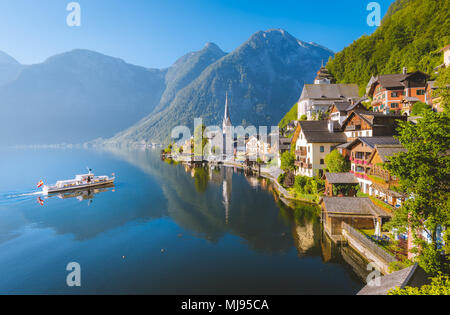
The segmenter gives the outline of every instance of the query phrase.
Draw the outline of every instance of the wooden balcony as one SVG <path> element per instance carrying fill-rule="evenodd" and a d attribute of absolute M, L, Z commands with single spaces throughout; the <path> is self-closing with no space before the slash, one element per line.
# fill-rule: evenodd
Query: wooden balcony
<path fill-rule="evenodd" d="M 296 150 L 295 152 L 296 156 L 305 157 L 307 156 L 307 150 Z"/>

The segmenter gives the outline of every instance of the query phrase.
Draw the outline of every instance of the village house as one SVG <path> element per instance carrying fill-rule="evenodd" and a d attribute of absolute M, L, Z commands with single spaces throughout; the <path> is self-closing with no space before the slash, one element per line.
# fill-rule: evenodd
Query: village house
<path fill-rule="evenodd" d="M 348 197 L 352 197 L 356 196 L 357 190 L 357 186 L 359 185 L 359 181 L 356 178 L 352 173 L 325 173 L 325 195 L 331 197 L 337 196 L 342 197 L 346 196 Z"/>
<path fill-rule="evenodd" d="M 335 102 L 342 101 L 349 101 L 359 99 L 359 90 L 357 84 L 332 84 L 333 79 L 326 68 L 322 67 L 318 73 L 314 84 L 305 84 L 302 93 L 298 102 L 298 120 L 300 120 L 303 115 L 306 115 L 308 120 L 311 120 L 320 113 L 326 113 L 331 105 Z"/>
<path fill-rule="evenodd" d="M 369 161 L 377 145 L 400 145 L 400 142 L 396 139 L 392 137 L 359 137 L 351 142 L 337 147 L 341 154 L 342 154 L 350 160 L 351 164 L 351 168 L 350 172 L 355 176 L 361 187 L 361 191 L 372 196 L 372 182 L 369 177 L 369 175 L 372 165 Z"/>
<path fill-rule="evenodd" d="M 442 52 L 444 56 L 444 63 L 435 68 L 435 70 L 439 70 L 439 69 L 448 67 L 450 64 L 450 45 L 448 45 L 446 46 L 439 51 Z"/>
<path fill-rule="evenodd" d="M 330 120 L 339 122 L 341 126 L 348 116 L 352 111 L 368 111 L 362 103 L 362 101 L 340 101 L 338 102 L 334 102 L 329 109 L 329 118 Z"/>
<path fill-rule="evenodd" d="M 370 191 L 370 195 L 375 197 L 394 207 L 400 207 L 405 200 L 406 196 L 398 191 L 399 182 L 397 178 L 389 173 L 384 167 L 385 163 L 389 163 L 389 157 L 393 156 L 401 152 L 406 152 L 406 149 L 400 144 L 377 144 L 374 150 L 368 160 L 368 162 L 371 167 L 368 176 L 372 183 Z"/>
<path fill-rule="evenodd" d="M 391 218 L 391 215 L 373 203 L 369 198 L 347 197 L 323 197 L 320 202 L 320 204 L 322 211 L 322 220 L 326 233 L 332 238 L 340 237 L 342 233 L 342 223 L 344 222 L 352 227 L 356 229 L 374 229 L 380 231 L 383 224 Z"/>
<path fill-rule="evenodd" d="M 405 67 L 402 74 L 394 74 L 380 75 L 376 77 L 372 77 L 367 86 L 366 90 L 367 94 L 372 100 L 372 107 L 375 112 L 379 112 L 388 113 L 393 112 L 397 114 L 405 113 L 409 115 L 411 113 L 412 107 L 416 102 L 425 102 L 425 92 L 427 83 L 428 75 L 422 72 L 418 71 L 411 73 L 407 73 L 407 69 Z"/>
<path fill-rule="evenodd" d="M 366 112 L 352 111 L 342 125 L 342 129 L 347 137 L 349 142 L 359 137 L 393 136 L 397 134 L 398 122 L 401 121 L 407 121 L 407 116 L 399 115 L 393 115 L 374 112 Z"/>
<path fill-rule="evenodd" d="M 298 127 L 298 136 L 295 145 L 295 157 L 296 175 L 309 176 L 307 177 L 322 176 L 326 168 L 325 161 L 325 157 L 338 145 L 346 142 L 347 140 L 344 133 L 340 131 L 339 124 L 331 121 L 300 121 Z"/>
<path fill-rule="evenodd" d="M 255 135 L 251 135 L 246 143 L 246 154 L 247 158 L 254 160 L 259 158 L 265 162 L 267 162 L 277 156 L 280 145 L 276 138 L 272 135 L 268 135 L 266 138 Z M 276 143 L 272 143 L 273 140 Z"/>

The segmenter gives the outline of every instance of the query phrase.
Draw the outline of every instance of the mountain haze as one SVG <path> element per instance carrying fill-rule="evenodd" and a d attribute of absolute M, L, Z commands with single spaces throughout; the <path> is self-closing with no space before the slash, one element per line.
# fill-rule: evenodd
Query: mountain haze
<path fill-rule="evenodd" d="M 172 128 L 178 125 L 185 125 L 193 129 L 194 118 L 201 117 L 206 125 L 220 125 L 223 118 L 225 99 L 227 91 L 231 99 L 230 108 L 232 121 L 234 125 L 276 126 L 285 113 L 297 101 L 304 83 L 313 81 L 316 72 L 322 61 L 333 55 L 332 51 L 313 43 L 304 43 L 283 30 L 278 29 L 258 32 L 238 48 L 210 65 L 194 80 L 178 92 L 171 102 L 161 106 L 159 111 L 152 113 L 137 124 L 118 134 L 106 142 L 110 143 L 151 142 L 168 142 Z"/>
<path fill-rule="evenodd" d="M 22 65 L 12 57 L 2 51 L 0 51 L 0 86 L 12 81 L 17 78 L 20 72 L 24 67 L 23 65 Z"/>
<path fill-rule="evenodd" d="M 34 144 L 77 143 L 88 141 L 99 136 L 107 137 L 135 123 L 155 109 L 165 88 L 165 71 L 145 68 L 128 64 L 122 60 L 86 50 L 76 50 L 54 56 L 42 63 L 24 67 L 16 79 L 0 87 L 0 144 Z"/>
<path fill-rule="evenodd" d="M 87 50 L 78 49 L 50 57 L 44 63 L 23 66 L 6 54 L 0 52 L 0 69 L 11 69 L 0 73 L 0 145 L 28 145 L 41 144 L 84 143 L 97 139 L 96 143 L 168 142 L 173 126 L 186 125 L 192 129 L 194 117 L 202 117 L 206 125 L 221 125 L 224 111 L 225 95 L 229 93 L 231 118 L 234 125 L 258 125 L 276 126 L 285 113 L 297 101 L 304 83 L 312 82 L 316 72 L 323 60 L 327 60 L 334 53 L 318 44 L 301 42 L 282 29 L 257 32 L 231 53 L 226 53 L 213 43 L 208 43 L 200 50 L 183 55 L 168 69 L 151 69 L 129 64 L 120 59 Z"/>

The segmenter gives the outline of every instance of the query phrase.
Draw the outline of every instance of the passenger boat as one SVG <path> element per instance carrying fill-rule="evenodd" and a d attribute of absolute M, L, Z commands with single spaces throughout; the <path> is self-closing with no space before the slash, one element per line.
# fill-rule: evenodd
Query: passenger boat
<path fill-rule="evenodd" d="M 85 189 L 96 187 L 106 186 L 113 185 L 115 180 L 114 173 L 113 177 L 105 176 L 95 176 L 90 168 L 88 174 L 76 175 L 75 179 L 58 181 L 55 185 L 48 186 L 44 185 L 42 181 L 38 184 L 38 187 L 42 187 L 43 193 L 47 195 L 55 193 L 67 192 L 76 190 Z"/>

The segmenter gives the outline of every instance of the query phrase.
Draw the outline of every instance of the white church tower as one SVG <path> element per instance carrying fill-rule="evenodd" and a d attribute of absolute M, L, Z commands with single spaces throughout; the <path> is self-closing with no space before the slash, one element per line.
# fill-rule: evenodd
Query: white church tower
<path fill-rule="evenodd" d="M 228 92 L 226 94 L 225 110 L 222 129 L 223 135 L 223 147 L 222 152 L 225 160 L 227 157 L 227 155 L 232 154 L 233 146 L 232 130 L 232 123 L 230 117 L 229 107 Z"/>

